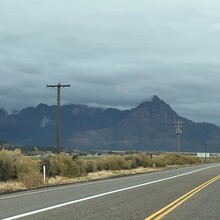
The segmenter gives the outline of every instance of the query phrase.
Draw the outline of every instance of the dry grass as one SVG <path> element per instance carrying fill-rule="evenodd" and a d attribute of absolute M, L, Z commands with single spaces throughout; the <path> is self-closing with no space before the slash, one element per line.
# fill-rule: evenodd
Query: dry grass
<path fill-rule="evenodd" d="M 46 185 L 49 186 L 62 184 L 75 183 L 84 182 L 109 178 L 129 175 L 138 174 L 156 171 L 161 170 L 158 168 L 145 168 L 141 167 L 136 169 L 130 170 L 109 171 L 104 170 L 99 172 L 90 173 L 84 176 L 79 177 L 75 178 L 62 177 L 58 176 L 51 178 L 48 179 Z M 9 181 L 5 182 L 0 182 L 0 193 L 13 192 L 20 190 L 24 190 L 28 189 L 25 185 L 25 184 L 19 181 Z"/>
<path fill-rule="evenodd" d="M 20 190 L 24 190 L 27 189 L 24 185 L 23 183 L 16 181 L 10 181 L 6 182 L 0 182 L 0 193 L 13 192 Z"/>
<path fill-rule="evenodd" d="M 83 177 L 74 178 L 70 179 L 71 178 L 56 176 L 58 177 L 48 179 L 47 185 L 65 184 L 70 183 L 84 182 L 93 180 L 97 180 L 115 177 L 130 175 L 145 173 L 156 171 L 158 171 L 161 169 L 159 168 L 144 168 L 142 167 L 140 168 L 129 170 L 125 170 L 111 171 L 107 171 L 105 170 L 97 172 L 91 173 L 89 173 Z"/>

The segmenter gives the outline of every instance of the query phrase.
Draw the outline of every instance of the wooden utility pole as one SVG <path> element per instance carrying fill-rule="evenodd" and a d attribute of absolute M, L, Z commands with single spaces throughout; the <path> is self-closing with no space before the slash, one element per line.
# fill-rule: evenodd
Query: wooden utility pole
<path fill-rule="evenodd" d="M 50 87 L 57 88 L 57 132 L 56 141 L 57 153 L 60 154 L 60 89 L 64 87 L 70 87 L 70 85 L 68 84 L 64 85 L 60 83 L 56 85 L 47 85 L 47 87 Z"/>

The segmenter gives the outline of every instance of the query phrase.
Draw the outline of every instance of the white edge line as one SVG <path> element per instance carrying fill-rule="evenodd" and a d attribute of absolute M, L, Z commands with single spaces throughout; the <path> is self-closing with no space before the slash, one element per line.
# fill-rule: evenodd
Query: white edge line
<path fill-rule="evenodd" d="M 62 207 L 73 204 L 89 200 L 112 194 L 125 191 L 128 190 L 133 189 L 144 186 L 149 185 L 156 183 L 161 182 L 172 179 L 180 177 L 194 173 L 207 169 L 215 167 L 220 165 L 214 165 L 216 166 L 207 167 L 196 170 L 181 174 L 170 177 L 164 178 L 162 179 L 149 182 L 133 186 L 120 189 L 107 192 L 95 195 L 72 201 L 64 203 L 49 207 L 33 211 L 25 213 L 10 217 L 2 219 L 3 220 L 12 220 L 28 216 L 39 213 Z"/>
<path fill-rule="evenodd" d="M 124 177 L 119 176 L 118 178 L 104 179 L 97 179 L 96 181 L 86 182 L 78 182 L 72 183 L 67 185 L 55 186 L 52 188 L 47 189 L 49 188 L 38 190 L 40 189 L 36 189 L 36 191 L 26 192 L 18 194 L 6 196 L 4 196 L 4 193 L 0 199 L 1 200 L 9 199 L 13 198 L 25 196 L 31 195 L 48 192 L 61 190 L 66 189 L 79 187 L 84 186 L 91 185 L 108 182 L 113 181 L 115 181 L 114 182 L 118 180 L 119 182 L 123 177 L 123 180 L 127 178 L 131 179 L 132 178 L 137 178 L 138 173 L 137 175 L 123 176 Z M 167 170 L 165 171 L 161 171 L 150 173 L 140 173 L 142 174 L 138 177 L 142 177 L 145 175 L 155 175 L 159 173 L 162 173 L 176 171 L 174 170 Z"/>

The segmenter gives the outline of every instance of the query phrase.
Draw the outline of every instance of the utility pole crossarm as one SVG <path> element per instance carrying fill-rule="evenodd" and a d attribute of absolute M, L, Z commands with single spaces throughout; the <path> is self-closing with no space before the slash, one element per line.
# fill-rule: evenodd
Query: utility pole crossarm
<path fill-rule="evenodd" d="M 178 121 L 177 122 L 173 122 L 175 125 L 177 137 L 177 151 L 179 155 L 180 151 L 180 134 L 182 134 L 182 129 L 180 129 L 184 126 L 182 124 L 185 122 L 181 122 L 178 118 Z"/>
<path fill-rule="evenodd" d="M 60 84 L 60 83 L 56 85 L 47 85 L 47 87 L 54 87 L 58 88 L 61 87 L 59 88 L 64 87 L 70 87 L 70 84 Z"/>
<path fill-rule="evenodd" d="M 50 87 L 57 88 L 57 141 L 56 139 L 57 147 L 57 152 L 59 155 L 60 151 L 60 88 L 66 87 L 70 87 L 70 85 L 68 84 L 62 84 L 60 83 L 56 85 L 47 85 L 47 87 Z"/>

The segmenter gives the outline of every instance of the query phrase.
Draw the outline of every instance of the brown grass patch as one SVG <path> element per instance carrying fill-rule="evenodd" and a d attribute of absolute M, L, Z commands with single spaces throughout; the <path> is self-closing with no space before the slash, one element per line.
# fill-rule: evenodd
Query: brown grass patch
<path fill-rule="evenodd" d="M 24 185 L 23 183 L 16 181 L 10 181 L 6 182 L 0 182 L 0 193 L 13 192 L 20 190 L 24 190 L 27 189 Z"/>
<path fill-rule="evenodd" d="M 58 176 L 54 178 L 49 178 L 47 182 L 48 185 L 52 185 L 63 184 L 71 183 L 84 182 L 93 180 L 97 180 L 115 177 L 122 176 L 138 174 L 151 172 L 160 170 L 160 168 L 144 168 L 143 167 L 139 168 L 130 170 L 125 170 L 111 171 L 107 171 L 105 170 L 97 172 L 91 173 L 89 173 L 83 177 L 73 178 L 62 177 Z"/>

